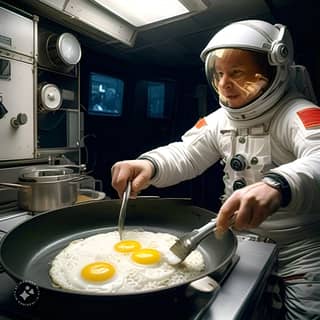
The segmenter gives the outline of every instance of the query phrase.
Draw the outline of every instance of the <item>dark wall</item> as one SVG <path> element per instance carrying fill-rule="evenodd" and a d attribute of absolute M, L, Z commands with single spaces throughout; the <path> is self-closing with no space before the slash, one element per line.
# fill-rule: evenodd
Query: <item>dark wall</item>
<path fill-rule="evenodd" d="M 318 101 L 320 101 L 320 79 L 319 75 L 320 71 L 320 42 L 318 41 L 320 14 L 320 2 L 316 0 L 306 0 L 302 1 L 298 0 L 266 0 L 266 3 L 269 7 L 271 12 L 274 17 L 276 22 L 283 24 L 287 26 L 293 38 L 295 63 L 304 65 L 309 72 Z"/>
<path fill-rule="evenodd" d="M 85 132 L 85 141 L 88 152 L 88 168 L 94 177 L 103 181 L 104 190 L 108 196 L 116 199 L 117 195 L 111 186 L 111 167 L 117 161 L 136 158 L 141 153 L 179 139 L 184 132 L 193 126 L 200 116 L 198 109 L 198 100 L 196 96 L 196 87 L 200 84 L 206 84 L 203 70 L 197 70 L 189 69 L 182 72 L 157 66 L 129 64 L 115 58 L 93 52 L 88 48 L 83 48 L 84 53 L 81 62 L 81 103 L 84 114 Z M 122 117 L 110 117 L 91 115 L 86 111 L 88 103 L 88 78 L 91 71 L 103 73 L 123 79 L 125 83 L 125 91 Z M 143 192 L 144 195 L 158 195 L 162 197 L 191 197 L 195 204 L 215 210 L 220 206 L 218 198 L 221 192 L 220 174 L 222 173 L 218 164 L 201 176 L 191 181 L 184 182 L 172 187 L 159 189 L 151 187 Z M 138 80 L 160 81 L 165 78 L 174 84 L 172 107 L 167 119 L 151 119 L 146 117 L 145 105 L 141 101 L 136 86 Z M 209 105 L 208 112 L 216 108 L 217 104 L 213 95 L 209 93 Z"/>
<path fill-rule="evenodd" d="M 127 64 L 114 58 L 98 54 L 86 49 L 81 64 L 81 76 L 82 80 L 81 99 L 83 105 L 87 105 L 87 80 L 88 72 L 95 70 L 125 77 L 127 83 L 123 118 L 102 118 L 85 115 L 86 134 L 94 134 L 95 138 L 88 138 L 89 164 L 95 177 L 103 180 L 105 192 L 113 198 L 117 196 L 111 185 L 110 168 L 116 161 L 135 158 L 141 153 L 150 149 L 176 140 L 197 121 L 199 115 L 195 93 L 197 84 L 206 84 L 203 69 L 199 70 L 192 69 L 181 71 L 156 66 Z M 319 20 L 319 10 L 315 10 L 313 1 L 295 2 L 295 6 L 286 6 L 276 5 L 276 1 L 267 1 L 275 21 L 287 25 L 293 37 L 296 63 L 305 65 L 309 71 L 318 99 L 320 98 L 320 82 L 319 77 L 320 63 L 319 54 L 320 44 L 316 40 L 316 34 L 315 27 Z M 223 190 L 220 165 L 216 164 L 201 176 L 191 181 L 180 183 L 179 185 L 162 189 L 150 188 L 143 193 L 163 196 L 164 197 L 174 196 L 183 197 L 191 197 L 196 204 L 216 211 L 220 205 L 219 197 Z M 134 85 L 139 78 L 146 80 L 158 79 L 162 77 L 171 79 L 176 82 L 176 93 L 174 106 L 170 117 L 166 120 L 150 120 L 145 117 L 145 111 L 136 101 Z M 218 107 L 213 94 L 209 95 L 208 113 Z"/>
<path fill-rule="evenodd" d="M 94 177 L 103 181 L 104 191 L 113 198 L 118 197 L 111 186 L 110 168 L 116 161 L 135 158 L 143 152 L 178 139 L 187 130 L 194 125 L 200 115 L 198 108 L 198 100 L 195 93 L 198 84 L 206 85 L 203 66 L 198 69 L 188 68 L 182 71 L 160 66 L 143 64 L 137 65 L 107 55 L 94 52 L 82 44 L 83 56 L 80 63 L 81 91 L 81 102 L 85 128 L 85 143 L 87 148 L 83 148 L 82 156 L 85 163 L 88 159 L 88 168 Z M 317 40 L 320 18 L 319 1 L 313 0 L 264 0 L 270 9 L 271 14 L 264 18 L 287 25 L 293 36 L 295 51 L 295 60 L 297 64 L 305 65 L 309 70 L 316 94 L 320 100 L 320 44 Z M 88 76 L 91 71 L 104 73 L 125 79 L 125 90 L 123 118 L 90 116 L 87 111 L 88 99 Z M 168 188 L 161 189 L 151 188 L 145 191 L 144 194 L 159 195 L 163 197 L 191 197 L 196 204 L 210 209 L 217 210 L 220 204 L 218 198 L 222 191 L 221 166 L 216 164 L 201 176 L 193 180 Z M 138 80 L 156 81 L 166 78 L 175 83 L 175 94 L 171 112 L 167 119 L 162 120 L 148 119 L 141 98 L 137 93 L 135 85 Z M 18 4 L 30 12 L 40 15 L 39 26 L 49 26 L 60 32 L 70 31 L 81 39 L 81 35 L 43 17 L 38 12 L 34 12 L 25 1 L 18 0 L 14 1 L 4 0 L 10 4 Z M 217 106 L 214 95 L 209 94 L 207 112 L 213 111 Z"/>

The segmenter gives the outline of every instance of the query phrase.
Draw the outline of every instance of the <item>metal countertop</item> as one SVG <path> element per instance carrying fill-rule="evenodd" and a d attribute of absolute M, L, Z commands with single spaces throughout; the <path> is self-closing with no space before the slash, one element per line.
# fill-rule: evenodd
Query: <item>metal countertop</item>
<path fill-rule="evenodd" d="M 237 254 L 241 257 L 231 273 L 222 286 L 219 293 L 214 301 L 203 317 L 204 320 L 213 319 L 247 319 L 255 304 L 255 300 L 259 298 L 266 284 L 267 278 L 272 271 L 277 255 L 276 244 L 244 240 L 240 240 L 238 244 Z"/>

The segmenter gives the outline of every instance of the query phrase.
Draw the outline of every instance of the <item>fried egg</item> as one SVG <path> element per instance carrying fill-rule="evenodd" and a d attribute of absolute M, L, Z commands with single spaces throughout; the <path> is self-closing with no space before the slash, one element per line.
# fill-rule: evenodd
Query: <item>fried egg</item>
<path fill-rule="evenodd" d="M 124 239 L 120 241 L 118 232 L 101 233 L 84 239 L 79 239 L 72 242 L 54 257 L 49 273 L 54 285 L 65 289 L 84 292 L 92 292 L 104 294 L 111 293 L 131 293 L 173 286 L 192 279 L 206 268 L 202 254 L 199 250 L 195 250 L 179 265 L 171 265 L 172 254 L 169 249 L 175 242 L 177 237 L 167 233 L 154 232 L 139 230 L 126 230 L 124 234 Z"/>

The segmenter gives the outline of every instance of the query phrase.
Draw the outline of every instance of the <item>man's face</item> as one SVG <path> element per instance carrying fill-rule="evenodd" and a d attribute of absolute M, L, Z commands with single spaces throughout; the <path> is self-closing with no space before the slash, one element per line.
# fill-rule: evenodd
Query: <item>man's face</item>
<path fill-rule="evenodd" d="M 254 53 L 249 51 L 238 49 L 219 49 L 214 52 L 212 83 L 218 92 L 220 100 L 226 105 L 232 108 L 241 108 L 262 94 L 263 89 L 267 87 L 269 80 L 262 75 L 262 68 L 258 64 L 254 57 Z"/>

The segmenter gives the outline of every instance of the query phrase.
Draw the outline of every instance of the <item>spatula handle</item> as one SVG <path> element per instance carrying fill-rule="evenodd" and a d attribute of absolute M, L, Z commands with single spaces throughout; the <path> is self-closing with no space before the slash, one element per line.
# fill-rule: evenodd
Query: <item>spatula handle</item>
<path fill-rule="evenodd" d="M 198 229 L 193 230 L 190 237 L 191 246 L 194 248 L 205 238 L 211 233 L 213 232 L 216 226 L 216 217 L 209 222 L 200 228 Z"/>

